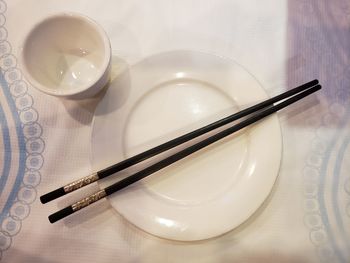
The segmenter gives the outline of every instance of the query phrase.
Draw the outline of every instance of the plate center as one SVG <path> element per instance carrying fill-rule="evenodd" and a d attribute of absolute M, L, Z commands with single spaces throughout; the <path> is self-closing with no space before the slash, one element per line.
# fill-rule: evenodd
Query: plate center
<path fill-rule="evenodd" d="M 192 79 L 179 78 L 164 82 L 153 88 L 139 99 L 131 111 L 124 132 L 124 149 L 125 157 L 131 156 L 178 136 L 207 124 L 231 113 L 237 111 L 237 105 L 234 100 L 217 87 L 208 83 Z M 206 202 L 225 192 L 235 184 L 243 172 L 242 171 L 248 151 L 248 135 L 243 134 L 230 136 L 158 172 L 142 181 L 146 190 L 151 194 L 175 203 L 187 205 Z"/>

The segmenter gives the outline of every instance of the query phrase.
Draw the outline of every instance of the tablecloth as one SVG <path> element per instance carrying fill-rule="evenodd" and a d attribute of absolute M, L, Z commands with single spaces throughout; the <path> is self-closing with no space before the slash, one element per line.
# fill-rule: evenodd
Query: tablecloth
<path fill-rule="evenodd" d="M 350 129 L 350 63 L 350 3 L 345 0 L 275 0 L 257 1 L 219 0 L 215 1 L 177 0 L 58 1 L 46 0 L 1 0 L 0 5 L 0 236 L 0 257 L 2 262 L 231 262 L 350 262 Z M 283 156 L 279 177 L 267 201 L 247 222 L 223 236 L 198 242 L 182 243 L 154 237 L 133 226 L 112 210 L 107 201 L 103 201 L 93 209 L 85 211 L 78 217 L 71 217 L 53 225 L 48 222 L 47 216 L 75 199 L 77 195 L 44 205 L 37 199 L 39 195 L 91 172 L 90 132 L 94 111 L 101 98 L 79 101 L 68 101 L 42 94 L 28 84 L 22 75 L 17 58 L 22 39 L 32 25 L 46 15 L 63 11 L 71 11 L 86 14 L 100 23 L 110 37 L 113 53 L 131 66 L 149 55 L 172 50 L 195 50 L 234 59 L 253 74 L 271 96 L 317 77 L 323 86 L 323 91 L 296 106 L 279 113 L 283 137 Z M 96 185 L 88 190 L 97 190 Z"/>

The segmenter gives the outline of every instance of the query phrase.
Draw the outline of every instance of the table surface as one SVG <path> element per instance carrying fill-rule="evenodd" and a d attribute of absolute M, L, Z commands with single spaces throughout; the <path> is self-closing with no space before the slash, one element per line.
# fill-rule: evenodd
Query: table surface
<path fill-rule="evenodd" d="M 148 0 L 92 1 L 8 0 L 0 2 L 0 242 L 0 258 L 4 262 L 231 262 L 350 262 L 350 177 L 348 171 L 350 167 L 350 120 L 350 48 L 350 2 L 345 0 L 325 1 L 288 0 L 244 1 L 233 0 L 201 1 Z M 23 78 L 17 58 L 22 39 L 32 25 L 46 15 L 63 11 L 71 11 L 86 14 L 100 23 L 110 37 L 113 54 L 132 65 L 152 54 L 173 50 L 196 50 L 233 59 L 250 71 L 271 96 L 317 77 L 323 86 L 322 91 L 293 108 L 287 109 L 279 114 L 283 137 L 283 157 L 278 179 L 268 200 L 245 224 L 222 236 L 199 242 L 183 243 L 157 238 L 136 228 L 111 209 L 107 201 L 53 225 L 48 222 L 47 216 L 77 198 L 80 193 L 42 206 L 37 196 L 91 172 L 90 134 L 94 111 L 102 97 L 78 102 L 59 99 L 40 93 Z M 92 186 L 88 191 L 96 190 L 98 186 Z"/>

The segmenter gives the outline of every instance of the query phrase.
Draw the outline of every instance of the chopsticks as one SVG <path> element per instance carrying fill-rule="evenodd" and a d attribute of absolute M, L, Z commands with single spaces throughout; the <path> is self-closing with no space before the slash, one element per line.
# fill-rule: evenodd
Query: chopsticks
<path fill-rule="evenodd" d="M 177 161 L 182 159 L 199 150 L 229 135 L 262 119 L 313 93 L 321 88 L 316 79 L 305 84 L 243 110 L 203 127 L 174 139 L 109 167 L 57 189 L 49 193 L 44 195 L 40 198 L 43 203 L 50 201 L 98 180 L 106 177 L 174 147 L 197 137 L 217 128 L 251 114 L 255 113 L 254 115 L 218 133 L 180 151 L 142 170 L 83 199 L 49 216 L 49 221 L 53 223 L 97 201 L 122 189 L 168 166 Z"/>
<path fill-rule="evenodd" d="M 294 95 L 302 91 L 312 87 L 318 84 L 318 80 L 314 80 L 309 82 L 281 94 L 250 107 L 207 125 L 157 146 L 120 162 L 104 169 L 70 183 L 66 185 L 41 196 L 40 199 L 43 204 L 58 198 L 92 183 L 98 180 L 109 176 L 154 156 L 177 146 L 213 130 L 253 113 L 286 98 Z"/>

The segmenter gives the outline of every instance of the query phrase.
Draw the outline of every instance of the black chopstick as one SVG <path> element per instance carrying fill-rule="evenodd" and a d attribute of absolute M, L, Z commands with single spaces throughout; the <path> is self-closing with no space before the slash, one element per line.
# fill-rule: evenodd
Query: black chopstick
<path fill-rule="evenodd" d="M 122 189 L 166 167 L 217 141 L 260 120 L 266 117 L 315 92 L 321 89 L 321 85 L 317 85 L 298 94 L 275 105 L 269 106 L 259 112 L 237 124 L 220 132 L 170 156 L 126 178 L 103 189 L 53 214 L 48 217 L 50 222 L 53 223 L 68 216 L 93 203 Z"/>
<path fill-rule="evenodd" d="M 109 176 L 145 160 L 161 153 L 177 146 L 202 135 L 208 132 L 218 128 L 239 119 L 269 106 L 279 101 L 301 92 L 318 84 L 318 80 L 315 79 L 309 82 L 281 94 L 238 112 L 200 128 L 176 138 L 136 155 L 104 169 L 70 183 L 66 185 L 41 196 L 40 199 L 42 203 L 46 203 L 90 184 L 98 180 Z"/>

